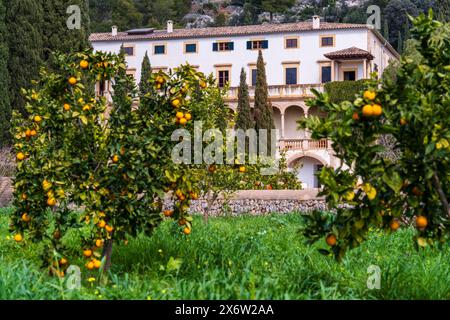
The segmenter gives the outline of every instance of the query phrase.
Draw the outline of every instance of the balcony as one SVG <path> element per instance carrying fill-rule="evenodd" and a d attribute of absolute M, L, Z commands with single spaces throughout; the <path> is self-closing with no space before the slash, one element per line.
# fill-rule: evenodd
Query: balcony
<path fill-rule="evenodd" d="M 314 89 L 320 92 L 324 92 L 324 86 L 321 84 L 299 84 L 297 85 L 274 85 L 268 86 L 268 94 L 271 99 L 284 98 L 306 98 L 313 97 L 314 95 L 311 90 Z M 228 99 L 232 100 L 236 100 L 238 97 L 238 87 L 230 87 L 228 94 Z M 255 94 L 255 87 L 249 87 L 249 95 L 252 99 Z"/>
<path fill-rule="evenodd" d="M 280 139 L 280 151 L 300 151 L 321 150 L 325 150 L 329 149 L 330 145 L 329 141 L 326 139 L 319 140 L 307 139 Z"/>

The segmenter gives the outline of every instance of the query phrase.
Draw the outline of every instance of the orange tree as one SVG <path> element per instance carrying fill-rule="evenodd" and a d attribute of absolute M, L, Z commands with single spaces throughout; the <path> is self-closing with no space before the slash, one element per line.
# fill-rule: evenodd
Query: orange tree
<path fill-rule="evenodd" d="M 168 74 L 163 73 L 155 74 L 148 80 L 154 89 L 137 102 L 134 81 L 127 76 L 124 57 L 100 52 L 88 51 L 69 55 L 55 54 L 56 66 L 52 72 L 42 70 L 40 82 L 35 83 L 35 88 L 26 91 L 28 118 L 15 113 L 14 124 L 15 146 L 18 170 L 14 182 L 15 208 L 10 227 L 16 242 L 25 244 L 29 241 L 43 242 L 42 259 L 52 274 L 62 275 L 69 264 L 69 251 L 64 245 L 64 236 L 71 228 L 82 231 L 83 246 L 80 251 L 86 259 L 86 266 L 89 270 L 110 267 L 113 241 L 126 241 L 127 236 L 135 236 L 141 232 L 148 234 L 160 223 L 164 216 L 170 216 L 178 221 L 179 228 L 187 235 L 191 232 L 191 218 L 187 213 L 190 199 L 196 198 L 198 179 L 196 170 L 190 170 L 188 165 L 174 163 L 171 159 L 171 151 L 176 142 L 171 139 L 172 132 L 179 127 L 192 131 L 194 118 L 209 120 L 209 114 L 198 108 L 207 104 L 213 112 L 219 112 L 220 106 L 211 101 L 217 89 L 212 86 L 213 80 L 187 66 L 183 66 Z M 112 81 L 114 90 L 113 102 L 109 104 L 104 97 L 95 96 L 92 88 L 95 82 Z M 175 202 L 175 209 L 162 213 L 164 197 L 168 191 Z M 82 218 L 73 210 L 73 206 L 83 208 Z"/>
<path fill-rule="evenodd" d="M 356 247 L 365 240 L 371 227 L 380 227 L 392 232 L 396 230 L 406 221 L 414 220 L 417 232 L 414 238 L 417 247 L 443 244 L 448 242 L 450 214 L 449 204 L 450 192 L 450 112 L 450 25 L 433 21 L 431 12 L 428 17 L 423 15 L 414 20 L 412 33 L 419 56 L 415 60 L 404 57 L 393 80 L 388 80 L 381 87 L 374 79 L 354 102 L 346 101 L 339 104 L 332 103 L 327 95 L 316 93 L 317 99 L 309 101 L 309 106 L 316 106 L 329 114 L 325 119 L 313 118 L 301 122 L 300 126 L 312 130 L 314 139 L 328 138 L 332 140 L 334 150 L 343 163 L 338 169 L 324 168 L 319 177 L 324 187 L 322 194 L 326 196 L 329 206 L 335 209 L 335 214 L 315 213 L 305 218 L 307 223 L 303 231 L 312 243 L 323 238 L 337 259 L 342 259 L 347 249 Z M 391 142 L 389 150 L 379 142 L 387 137 Z M 329 250 L 321 249 L 328 254 Z"/>

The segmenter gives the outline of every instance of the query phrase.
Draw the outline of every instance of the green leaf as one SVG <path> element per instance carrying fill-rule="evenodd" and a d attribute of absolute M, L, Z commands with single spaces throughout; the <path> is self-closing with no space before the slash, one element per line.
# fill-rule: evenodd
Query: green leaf
<path fill-rule="evenodd" d="M 82 115 L 78 118 L 82 121 L 82 122 L 85 126 L 86 125 L 88 124 L 88 120 L 86 116 Z"/>
<path fill-rule="evenodd" d="M 382 177 L 383 182 L 385 182 L 395 193 L 399 193 L 403 185 L 403 183 L 402 179 L 398 173 L 399 172 L 393 172 L 391 173 L 385 172 L 383 176 Z"/>

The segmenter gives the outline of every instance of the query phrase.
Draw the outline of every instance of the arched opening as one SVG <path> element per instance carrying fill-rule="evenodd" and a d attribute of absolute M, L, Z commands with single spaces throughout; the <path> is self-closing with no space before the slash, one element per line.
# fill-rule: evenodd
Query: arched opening
<path fill-rule="evenodd" d="M 275 128 L 279 130 L 281 136 L 281 111 L 277 107 L 273 106 L 273 116 L 275 127 Z"/>
<path fill-rule="evenodd" d="M 307 156 L 303 156 L 293 161 L 289 165 L 289 169 L 298 168 L 298 179 L 301 181 L 303 188 L 320 188 L 319 180 L 316 174 L 320 172 L 325 165 L 323 162 L 315 158 Z"/>
<path fill-rule="evenodd" d="M 305 116 L 304 111 L 300 106 L 294 106 L 296 105 L 286 108 L 284 118 L 285 124 L 284 137 L 287 139 L 301 139 L 305 138 L 304 133 L 303 131 L 299 131 L 298 129 L 298 125 L 297 121 L 301 118 Z"/>

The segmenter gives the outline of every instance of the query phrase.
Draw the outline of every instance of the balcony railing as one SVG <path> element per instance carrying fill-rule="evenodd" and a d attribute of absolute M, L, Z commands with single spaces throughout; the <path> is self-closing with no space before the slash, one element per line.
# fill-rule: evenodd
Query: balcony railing
<path fill-rule="evenodd" d="M 301 151 L 318 150 L 325 150 L 329 148 L 329 141 L 325 139 L 320 140 L 306 139 L 281 139 L 280 142 L 280 150 L 283 151 L 293 151 L 297 150 Z"/>
<path fill-rule="evenodd" d="M 297 85 L 276 85 L 268 86 L 268 93 L 270 98 L 295 97 L 310 97 L 314 96 L 311 90 L 314 89 L 320 92 L 324 92 L 324 88 L 322 84 L 301 84 Z M 238 87 L 229 87 L 228 98 L 231 99 L 237 99 L 238 95 Z M 249 96 L 254 98 L 255 92 L 255 87 L 251 86 L 253 87 L 249 87 Z"/>

